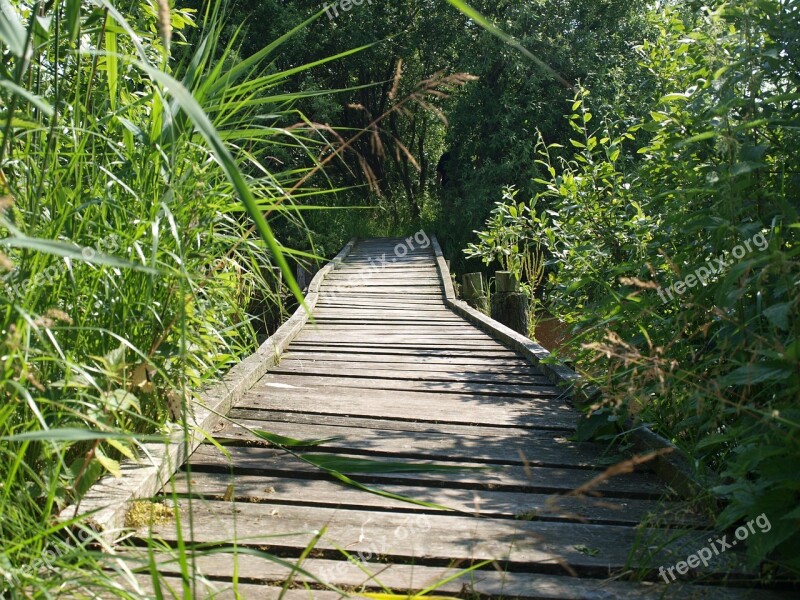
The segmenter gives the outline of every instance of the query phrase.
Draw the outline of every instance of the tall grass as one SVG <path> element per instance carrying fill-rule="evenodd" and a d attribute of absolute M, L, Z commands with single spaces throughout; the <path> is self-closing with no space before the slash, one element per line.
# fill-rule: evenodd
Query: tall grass
<path fill-rule="evenodd" d="M 204 14 L 170 8 L 166 0 L 119 3 L 62 0 L 45 4 L 0 0 L 0 229 L 0 336 L 3 398 L 0 415 L 0 590 L 26 590 L 26 597 L 46 596 L 66 584 L 62 570 L 43 569 L 42 553 L 53 552 L 53 562 L 70 569 L 73 586 L 101 582 L 104 577 L 85 546 L 90 537 L 72 538 L 53 518 L 66 504 L 75 502 L 102 474 L 119 472 L 119 459 L 134 456 L 140 435 L 163 432 L 168 423 L 181 420 L 188 395 L 255 347 L 256 335 L 247 308 L 254 293 L 272 288 L 267 306 L 280 302 L 270 266 L 280 266 L 292 291 L 300 295 L 284 256 L 293 254 L 272 235 L 276 223 L 295 237 L 307 235 L 299 206 L 284 193 L 305 174 L 268 159 L 277 151 L 297 157 L 316 156 L 312 128 L 281 129 L 273 124 L 291 111 L 292 95 L 271 95 L 281 81 L 309 65 L 278 73 L 268 63 L 284 37 L 244 61 L 235 54 L 238 34 L 223 39 L 224 2 L 207 2 Z"/>

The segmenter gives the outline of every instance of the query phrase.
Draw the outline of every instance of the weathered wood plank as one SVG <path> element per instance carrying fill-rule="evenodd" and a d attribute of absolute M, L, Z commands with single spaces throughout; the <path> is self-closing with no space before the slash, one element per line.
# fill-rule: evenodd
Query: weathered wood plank
<path fill-rule="evenodd" d="M 495 345 L 479 340 L 469 340 L 448 342 L 431 340 L 421 341 L 398 341 L 394 340 L 389 344 L 382 344 L 378 339 L 370 340 L 354 340 L 350 339 L 338 341 L 334 339 L 317 339 L 306 333 L 303 338 L 294 342 L 299 345 L 311 345 L 326 346 L 330 348 L 338 348 L 342 347 L 359 348 L 367 350 L 404 348 L 414 350 L 426 350 L 445 351 L 449 350 L 509 355 L 508 351 L 504 347 Z"/>
<path fill-rule="evenodd" d="M 411 370 L 398 368 L 398 365 L 378 365 L 385 368 L 370 368 L 371 363 L 324 363 L 320 361 L 302 361 L 283 359 L 279 366 L 269 370 L 273 375 L 297 375 L 378 379 L 383 380 L 448 382 L 474 384 L 482 383 L 487 384 L 518 385 L 551 385 L 545 376 L 525 372 L 517 374 L 487 370 L 457 371 L 453 369 L 449 370 L 419 369 Z"/>
<path fill-rule="evenodd" d="M 303 568 L 316 578 L 297 574 L 296 580 L 320 588 L 318 581 L 325 581 L 349 591 L 348 598 L 363 598 L 358 593 L 391 591 L 400 594 L 419 591 L 449 579 L 435 590 L 437 595 L 448 594 L 523 600 L 760 600 L 785 600 L 789 594 L 765 590 L 750 590 L 707 585 L 694 585 L 678 582 L 666 586 L 663 581 L 636 583 L 616 580 L 604 577 L 580 579 L 566 575 L 517 572 L 496 569 L 493 565 L 467 573 L 467 564 L 450 567 L 434 567 L 421 565 L 387 564 L 372 559 L 368 563 L 356 556 L 353 561 L 312 558 L 303 562 Z M 277 588 L 270 585 L 285 580 L 290 569 L 265 558 L 247 554 L 215 553 L 199 555 L 196 559 L 197 571 L 218 586 L 227 585 L 235 564 L 241 579 L 255 584 L 239 584 L 241 597 L 251 600 L 275 600 L 279 595 L 263 595 L 262 590 L 271 592 Z M 166 581 L 175 582 L 180 575 L 178 563 L 163 552 L 155 556 L 160 572 L 171 575 Z M 287 600 L 332 600 L 341 596 L 315 588 L 311 597 L 306 590 L 289 590 L 299 595 L 286 596 Z M 147 553 L 134 550 L 120 552 L 128 563 L 146 566 L 148 559 Z M 234 598 L 222 591 L 220 598 Z M 143 574 L 142 581 L 148 581 Z"/>
<path fill-rule="evenodd" d="M 373 338 L 377 336 L 385 336 L 391 338 L 403 338 L 445 340 L 452 338 L 482 340 L 493 344 L 497 344 L 490 336 L 469 330 L 458 324 L 424 324 L 408 323 L 396 325 L 367 323 L 363 324 L 334 324 L 317 321 L 307 326 L 305 332 L 333 338 L 362 337 Z"/>
<path fill-rule="evenodd" d="M 320 450 L 327 452 L 343 452 L 402 456 L 410 458 L 453 461 L 466 460 L 500 464 L 594 468 L 604 448 L 596 444 L 570 442 L 566 438 L 547 435 L 515 431 L 510 435 L 501 430 L 498 435 L 482 435 L 482 431 L 468 430 L 457 437 L 446 431 L 394 431 L 381 428 L 379 422 L 373 422 L 373 427 L 351 427 L 322 424 L 306 424 L 247 419 L 238 419 L 234 422 L 228 422 L 213 435 L 221 443 L 231 440 L 267 446 L 266 442 L 247 429 L 259 429 L 280 435 L 301 439 L 341 438 L 325 444 Z"/>
<path fill-rule="evenodd" d="M 353 281 L 357 282 L 363 280 L 371 282 L 388 283 L 394 283 L 401 282 L 410 284 L 417 283 L 434 284 L 439 285 L 439 277 L 435 268 L 422 269 L 408 269 L 404 268 L 395 270 L 391 273 L 383 272 L 374 273 L 367 270 L 361 271 L 352 271 L 338 270 L 332 274 L 328 281 L 334 283 Z"/>
<path fill-rule="evenodd" d="M 475 360 L 494 360 L 498 361 L 513 360 L 518 360 L 517 355 L 507 350 L 494 350 L 488 351 L 481 349 L 446 348 L 428 347 L 424 348 L 403 346 L 381 347 L 368 347 L 361 345 L 354 345 L 342 344 L 338 345 L 295 342 L 290 349 L 296 354 L 300 352 L 313 353 L 319 356 L 325 356 L 329 354 L 342 355 L 347 353 L 360 354 L 368 354 L 374 356 L 383 357 L 392 356 L 412 357 L 421 361 L 427 358 L 457 358 Z"/>
<path fill-rule="evenodd" d="M 272 388 L 293 388 L 306 390 L 323 389 L 332 387 L 343 388 L 354 388 L 366 390 L 395 390 L 403 392 L 434 392 L 444 394 L 466 394 L 492 396 L 499 396 L 510 399 L 554 397 L 562 396 L 562 392 L 553 385 L 543 382 L 520 383 L 511 385 L 498 382 L 496 375 L 492 383 L 461 381 L 439 381 L 432 379 L 422 379 L 418 380 L 336 376 L 322 376 L 305 374 L 271 373 L 266 375 L 251 389 L 251 393 L 267 392 Z M 571 412 L 565 402 L 562 409 Z"/>
<path fill-rule="evenodd" d="M 564 493 L 578 488 L 596 477 L 601 472 L 587 469 L 579 469 L 508 465 L 477 469 L 470 468 L 459 471 L 351 474 L 360 481 L 421 486 L 468 489 L 482 489 L 542 493 Z M 214 445 L 203 445 L 196 450 L 189 462 L 194 470 L 228 472 L 232 469 L 240 474 L 328 479 L 328 475 L 319 469 L 280 450 L 270 448 L 230 446 L 224 448 L 229 456 L 224 455 Z M 668 491 L 654 475 L 647 473 L 630 473 L 609 479 L 599 484 L 595 489 L 606 497 L 656 499 Z M 420 464 L 444 464 L 445 461 L 410 460 L 395 455 L 392 462 Z M 484 466 L 484 463 L 464 460 L 457 463 L 447 460 L 447 464 L 468 467 Z M 365 458 L 362 456 L 341 454 L 355 458 Z"/>
<path fill-rule="evenodd" d="M 382 418 L 364 418 L 352 415 L 323 414 L 315 413 L 292 413 L 281 409 L 269 410 L 233 407 L 229 414 L 231 419 L 291 423 L 301 425 L 322 425 L 356 429 L 372 429 L 391 432 L 417 432 L 455 436 L 483 435 L 502 438 L 511 437 L 524 438 L 534 445 L 539 440 L 552 440 L 556 443 L 567 442 L 565 435 L 571 434 L 571 430 L 557 429 L 518 428 L 502 426 L 482 425 L 478 427 L 467 424 L 457 424 L 407 420 L 397 420 Z"/>
<path fill-rule="evenodd" d="M 431 326 L 423 327 L 412 325 L 391 326 L 387 325 L 381 328 L 370 325 L 360 326 L 354 325 L 338 326 L 315 323 L 306 327 L 303 335 L 316 336 L 325 339 L 352 339 L 358 341 L 361 337 L 370 340 L 382 337 L 392 340 L 405 340 L 418 341 L 422 340 L 445 341 L 449 339 L 457 339 L 458 341 L 477 340 L 502 347 L 490 337 L 479 332 L 474 332 L 459 326 Z"/>
<path fill-rule="evenodd" d="M 319 586 L 301 585 L 285 590 L 281 587 L 269 585 L 236 582 L 235 586 L 230 580 L 209 579 L 203 576 L 202 570 L 193 575 L 190 587 L 193 600 L 271 600 L 275 600 L 281 597 L 285 600 L 339 600 L 343 598 L 365 598 L 354 593 L 345 595 L 332 591 L 318 589 Z M 120 583 L 122 589 L 141 598 L 156 597 L 156 590 L 166 598 L 184 598 L 182 575 L 179 570 L 164 563 L 163 572 L 174 576 L 160 577 L 156 584 L 149 575 L 134 575 L 135 583 L 127 580 Z M 107 592 L 93 597 L 112 599 L 119 598 L 121 594 L 114 592 Z M 232 577 L 234 566 L 232 560 L 228 565 L 230 569 L 226 577 Z M 288 568 L 284 573 L 284 577 L 289 576 Z"/>
<path fill-rule="evenodd" d="M 681 503 L 666 505 L 658 501 L 639 499 L 615 499 L 611 501 L 602 498 L 561 496 L 531 493 L 449 488 L 435 488 L 407 485 L 374 483 L 372 487 L 387 492 L 443 505 L 461 512 L 485 517 L 530 520 L 543 519 L 589 523 L 634 526 L 645 520 L 654 520 L 663 525 L 669 524 L 682 526 L 704 524 L 703 520 Z M 262 502 L 357 509 L 391 510 L 414 514 L 431 511 L 420 506 L 346 487 L 336 482 L 325 480 L 293 479 L 289 477 L 269 477 L 238 474 L 234 477 L 227 473 L 193 471 L 190 476 L 186 472 L 177 474 L 171 484 L 164 489 L 165 494 L 191 495 L 212 500 L 234 499 L 240 502 Z"/>
<path fill-rule="evenodd" d="M 506 399 L 500 396 L 490 396 L 373 390 L 327 386 L 319 390 L 295 388 L 287 389 L 282 387 L 249 392 L 234 405 L 238 408 L 251 408 L 322 414 L 328 414 L 477 425 L 488 425 L 549 428 L 573 431 L 577 421 L 577 413 L 553 398 Z"/>
<path fill-rule="evenodd" d="M 522 359 L 512 356 L 499 357 L 445 356 L 429 354 L 387 353 L 366 353 L 357 350 L 351 351 L 345 349 L 338 353 L 329 352 L 321 353 L 292 346 L 291 350 L 282 356 L 281 363 L 294 360 L 306 362 L 333 363 L 350 362 L 355 366 L 366 363 L 376 363 L 400 369 L 406 368 L 423 370 L 429 367 L 440 370 L 449 368 L 458 369 L 484 369 L 500 372 L 511 372 L 540 373 L 540 371 Z"/>
<path fill-rule="evenodd" d="M 264 547 L 300 551 L 306 547 L 317 530 L 327 527 L 316 548 L 337 554 L 342 547 L 352 554 L 362 553 L 365 557 L 384 556 L 424 564 L 431 559 L 496 560 L 523 567 L 527 570 L 545 572 L 567 565 L 579 572 L 598 574 L 648 564 L 669 564 L 705 543 L 704 532 L 686 533 L 681 540 L 662 549 L 653 549 L 654 559 L 641 555 L 629 556 L 629 549 L 636 545 L 639 534 L 636 529 L 625 526 L 480 518 L 433 514 L 429 515 L 337 509 L 306 506 L 194 501 L 192 514 L 195 543 L 217 543 L 229 541 L 234 532 L 238 532 L 237 543 L 240 547 Z M 175 524 L 154 525 L 152 535 L 172 543 L 177 539 Z M 676 533 L 650 530 L 651 547 Z M 717 565 L 731 566 L 737 557 L 732 553 L 719 555 Z M 188 502 L 180 499 L 177 504 L 183 518 L 188 519 Z M 700 568 L 700 574 L 715 570 Z"/>
<path fill-rule="evenodd" d="M 315 313 L 314 318 L 314 323 L 347 324 L 351 323 L 386 324 L 414 324 L 451 325 L 464 326 L 458 320 L 443 313 L 421 314 L 417 311 L 372 311 L 368 314 L 358 315 L 349 310 L 322 310 Z"/>
<path fill-rule="evenodd" d="M 399 295 L 395 297 L 389 296 L 370 298 L 360 294 L 326 294 L 321 296 L 321 307 L 336 305 L 350 309 L 367 308 L 367 309 L 394 308 L 401 308 L 405 309 L 412 308 L 416 309 L 417 305 L 423 308 L 430 308 L 437 311 L 441 311 L 441 302 L 440 298 L 434 297 L 420 297 L 412 295 L 404 296 Z"/>

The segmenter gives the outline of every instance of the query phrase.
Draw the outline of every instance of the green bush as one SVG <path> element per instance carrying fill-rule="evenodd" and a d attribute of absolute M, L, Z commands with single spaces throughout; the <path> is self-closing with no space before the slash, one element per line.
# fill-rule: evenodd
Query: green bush
<path fill-rule="evenodd" d="M 549 254 L 549 276 L 545 304 L 556 316 L 573 324 L 576 365 L 603 390 L 611 420 L 634 415 L 676 442 L 697 460 L 723 505 L 716 525 L 724 529 L 765 512 L 775 527 L 748 542 L 748 556 L 753 564 L 767 559 L 795 571 L 800 570 L 800 480 L 796 477 L 800 456 L 800 319 L 800 282 L 798 196 L 800 101 L 797 70 L 798 8 L 775 1 L 719 3 L 695 12 L 661 9 L 651 16 L 659 34 L 638 47 L 639 66 L 649 73 L 658 95 L 627 116 L 607 111 L 607 120 L 593 118 L 587 91 L 575 96 L 570 117 L 575 151 L 570 160 L 551 157 L 552 147 L 539 140 L 539 162 L 549 173 L 536 200 L 547 218 L 536 233 Z"/>

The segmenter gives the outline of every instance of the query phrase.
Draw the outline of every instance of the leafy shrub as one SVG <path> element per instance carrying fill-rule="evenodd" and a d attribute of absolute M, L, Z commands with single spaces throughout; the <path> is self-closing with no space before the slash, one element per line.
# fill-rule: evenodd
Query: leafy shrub
<path fill-rule="evenodd" d="M 795 473 L 800 460 L 800 336 L 800 272 L 797 204 L 800 158 L 798 141 L 800 97 L 797 71 L 798 7 L 768 0 L 753 2 L 715 3 L 712 8 L 681 13 L 667 6 L 651 15 L 659 34 L 638 47 L 638 59 L 659 94 L 638 111 L 591 129 L 593 120 L 586 91 L 575 97 L 569 122 L 577 135 L 570 143 L 577 149 L 570 160 L 550 157 L 552 145 L 538 144 L 540 164 L 550 173 L 535 201 L 546 209 L 539 239 L 550 255 L 547 306 L 555 315 L 574 324 L 578 368 L 602 387 L 616 423 L 624 415 L 637 415 L 684 448 L 716 483 L 712 490 L 724 504 L 716 524 L 724 529 L 763 513 L 780 526 L 749 541 L 747 554 L 754 564 L 766 559 L 793 570 L 800 571 L 800 484 Z"/>

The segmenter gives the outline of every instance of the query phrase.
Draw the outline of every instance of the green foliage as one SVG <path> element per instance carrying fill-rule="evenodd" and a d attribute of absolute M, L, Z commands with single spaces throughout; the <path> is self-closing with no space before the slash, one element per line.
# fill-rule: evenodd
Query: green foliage
<path fill-rule="evenodd" d="M 498 202 L 487 221 L 487 230 L 476 232 L 479 239 L 479 244 L 470 244 L 464 252 L 469 258 L 478 257 L 487 265 L 497 261 L 505 271 L 511 272 L 522 284 L 521 288 L 531 299 L 540 284 L 544 273 L 543 257 L 539 240 L 539 230 L 543 220 L 535 211 L 536 201 L 532 202 L 530 207 L 523 202 L 516 202 L 518 190 L 506 188 L 503 194 L 503 202 Z"/>
<path fill-rule="evenodd" d="M 547 206 L 539 237 L 550 255 L 546 307 L 561 319 L 571 322 L 576 335 L 573 349 L 580 369 L 602 388 L 608 405 L 581 429 L 590 433 L 613 414 L 618 421 L 630 414 L 650 423 L 681 446 L 720 481 L 713 490 L 726 507 L 719 513 L 718 526 L 727 529 L 764 512 L 778 526 L 748 542 L 748 556 L 754 564 L 766 559 L 793 570 L 800 570 L 800 520 L 796 511 L 800 490 L 795 474 L 800 455 L 800 411 L 796 408 L 800 382 L 800 272 L 797 203 L 800 166 L 798 143 L 800 96 L 796 65 L 798 6 L 768 0 L 720 4 L 694 11 L 663 8 L 650 15 L 658 34 L 637 47 L 639 63 L 657 94 L 628 102 L 628 113 L 604 109 L 600 120 L 590 112 L 588 92 L 582 91 L 574 98 L 569 122 L 573 157 L 554 157 L 541 136 L 538 147 L 539 163 L 548 173 L 536 198 L 537 206 Z"/>
<path fill-rule="evenodd" d="M 63 0 L 33 9 L 24 2 L 2 2 L 0 21 L 0 268 L 0 336 L 3 402 L 0 411 L 0 586 L 24 587 L 37 598 L 62 585 L 58 571 L 39 572 L 37 561 L 69 524 L 53 524 L 53 518 L 67 503 L 75 503 L 100 475 L 120 475 L 120 460 L 138 455 L 141 443 L 183 424 L 190 395 L 257 346 L 249 300 L 274 286 L 272 264 L 283 268 L 287 285 L 299 295 L 284 255 L 294 252 L 276 241 L 273 226 L 297 238 L 308 233 L 297 205 L 285 193 L 303 174 L 265 161 L 272 149 L 310 151 L 318 145 L 305 125 L 287 130 L 272 125 L 287 112 L 293 97 L 272 92 L 284 79 L 309 67 L 280 71 L 268 66 L 285 37 L 279 37 L 245 61 L 233 55 L 236 35 L 220 45 L 224 17 L 221 2 L 208 3 L 196 24 L 194 12 L 147 0 L 120 5 Z M 91 563 L 82 544 L 59 554 L 61 562 Z M 280 295 L 264 297 L 266 308 L 280 308 Z"/>
<path fill-rule="evenodd" d="M 610 79 L 641 87 L 640 69 L 629 67 L 633 41 L 642 39 L 650 28 L 643 20 L 644 2 L 608 0 L 588 3 L 569 0 L 543 0 L 538 2 L 469 2 L 505 31 L 504 35 L 471 28 L 465 44 L 469 51 L 460 54 L 460 68 L 480 77 L 453 100 L 448 115 L 447 145 L 457 156 L 458 171 L 454 177 L 456 183 L 451 191 L 445 190 L 441 216 L 436 230 L 446 254 L 454 260 L 454 269 L 460 271 L 467 268 L 459 251 L 466 246 L 473 230 L 479 228 L 492 209 L 492 202 L 506 186 L 514 185 L 526 199 L 537 193 L 536 179 L 546 175 L 541 166 L 530 159 L 537 151 L 537 132 L 541 132 L 549 143 L 568 146 L 572 130 L 563 118 L 567 105 L 564 100 L 565 93 L 580 83 L 605 90 Z M 530 55 L 543 60 L 546 66 L 531 59 Z"/>

